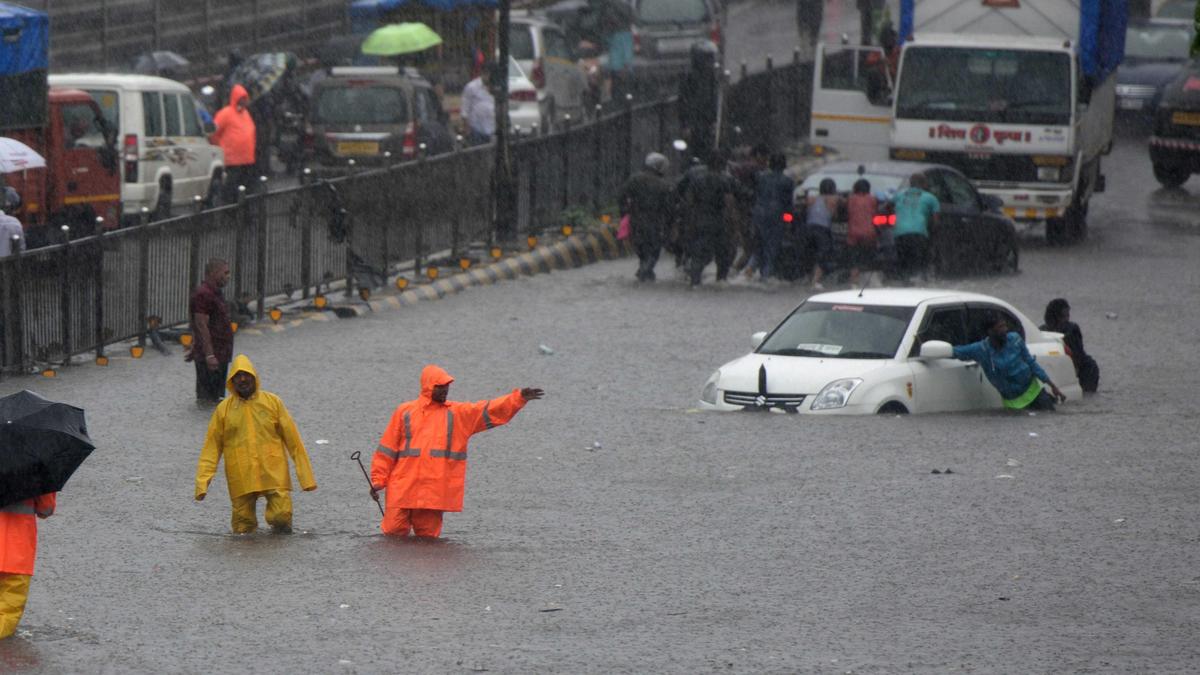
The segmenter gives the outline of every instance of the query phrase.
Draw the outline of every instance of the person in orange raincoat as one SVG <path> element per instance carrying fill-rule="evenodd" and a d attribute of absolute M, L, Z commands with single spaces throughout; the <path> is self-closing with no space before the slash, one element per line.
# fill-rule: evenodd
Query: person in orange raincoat
<path fill-rule="evenodd" d="M 239 185 L 244 185 L 251 191 L 255 183 L 256 139 L 256 127 L 248 108 L 250 101 L 248 93 L 242 85 L 238 84 L 231 88 L 229 105 L 219 110 L 214 117 L 215 130 L 210 137 L 211 142 L 220 146 L 224 154 L 225 170 L 222 186 L 222 200 L 226 203 L 234 203 L 237 199 Z"/>
<path fill-rule="evenodd" d="M 37 518 L 46 518 L 53 514 L 56 506 L 56 493 L 49 493 L 34 498 L 25 500 L 0 508 L 0 543 L 3 547 L 0 551 L 0 638 L 7 638 L 15 632 L 24 611 L 34 567 L 37 543 Z"/>
<path fill-rule="evenodd" d="M 542 398 L 544 391 L 537 388 L 514 389 L 511 393 L 492 400 L 471 403 L 447 401 L 449 386 L 454 380 L 446 371 L 435 365 L 427 365 L 421 373 L 421 397 L 400 404 L 395 410 L 378 446 L 371 465 L 371 496 L 378 501 L 378 491 L 385 490 L 385 514 L 381 523 L 382 532 L 389 535 L 406 536 L 411 530 L 419 537 L 435 538 L 440 535 L 444 511 L 458 512 L 462 510 L 469 438 L 474 434 L 506 424 L 530 401 Z"/>

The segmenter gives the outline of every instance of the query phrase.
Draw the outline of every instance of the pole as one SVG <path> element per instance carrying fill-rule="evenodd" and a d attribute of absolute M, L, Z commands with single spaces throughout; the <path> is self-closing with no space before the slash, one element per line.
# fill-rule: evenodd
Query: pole
<path fill-rule="evenodd" d="M 515 188 L 510 153 L 510 134 L 508 108 L 508 65 L 510 56 L 509 39 L 511 0 L 499 0 L 499 17 L 497 32 L 499 58 L 492 76 L 492 89 L 495 100 L 496 138 L 494 153 L 493 187 L 494 191 L 495 215 L 494 229 L 497 241 L 511 241 L 515 235 Z"/>
<path fill-rule="evenodd" d="M 379 508 L 381 516 L 385 515 L 382 504 L 380 504 L 378 496 L 374 490 L 374 486 L 371 482 L 370 478 L 366 471 L 361 459 L 361 451 L 356 451 L 349 457 L 357 462 L 365 478 L 370 486 L 372 491 L 371 495 Z"/>

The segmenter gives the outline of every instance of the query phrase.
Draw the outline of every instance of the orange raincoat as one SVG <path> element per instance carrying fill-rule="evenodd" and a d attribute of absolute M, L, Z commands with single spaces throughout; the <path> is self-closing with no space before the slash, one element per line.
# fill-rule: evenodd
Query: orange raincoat
<path fill-rule="evenodd" d="M 386 489 L 386 510 L 389 514 L 402 509 L 421 509 L 457 512 L 462 510 L 469 439 L 473 434 L 505 424 L 527 403 L 517 388 L 507 395 L 489 401 L 437 403 L 431 399 L 434 386 L 452 383 L 453 379 L 446 371 L 436 365 L 428 365 L 421 371 L 421 397 L 400 404 L 396 409 L 379 443 L 371 465 L 371 484 L 378 490 Z"/>
<path fill-rule="evenodd" d="M 254 164 L 256 149 L 256 127 L 248 109 L 237 111 L 238 100 L 246 99 L 248 104 L 248 92 L 240 85 L 234 85 L 231 90 L 229 105 L 218 111 L 213 119 L 217 130 L 211 135 L 211 141 L 222 148 L 226 166 L 238 166 Z"/>

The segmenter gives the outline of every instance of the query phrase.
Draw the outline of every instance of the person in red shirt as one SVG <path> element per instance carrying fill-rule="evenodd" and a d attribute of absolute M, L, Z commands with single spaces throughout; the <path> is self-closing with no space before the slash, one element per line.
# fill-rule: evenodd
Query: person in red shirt
<path fill-rule="evenodd" d="M 49 493 L 0 508 L 0 591 L 0 639 L 9 637 L 14 633 L 23 615 L 36 560 L 37 532 L 37 518 L 46 518 L 53 514 L 56 504 L 56 493 Z"/>
<path fill-rule="evenodd" d="M 184 358 L 195 362 L 196 378 L 196 395 L 198 402 L 210 404 L 218 403 L 224 395 L 226 376 L 233 350 L 233 332 L 228 306 L 221 292 L 230 278 L 230 267 L 226 261 L 214 258 L 209 260 L 205 267 L 205 278 L 192 294 L 189 304 L 189 316 L 191 320 L 192 346 Z"/>
<path fill-rule="evenodd" d="M 220 146 L 224 152 L 225 170 L 222 186 L 222 200 L 226 203 L 232 203 L 237 200 L 238 186 L 243 185 L 249 190 L 254 184 L 254 172 L 256 156 L 256 127 L 248 108 L 250 101 L 248 93 L 242 85 L 236 83 L 231 89 L 229 105 L 218 111 L 214 118 L 216 130 L 210 137 L 211 142 Z"/>
<path fill-rule="evenodd" d="M 851 286 L 857 286 L 861 268 L 871 265 L 874 261 L 877 249 L 877 233 L 873 221 L 878 209 L 878 202 L 875 196 L 871 194 L 871 187 L 868 180 L 860 178 L 854 184 L 847 203 L 848 224 L 847 239 L 847 256 L 851 267 L 849 282 Z"/>

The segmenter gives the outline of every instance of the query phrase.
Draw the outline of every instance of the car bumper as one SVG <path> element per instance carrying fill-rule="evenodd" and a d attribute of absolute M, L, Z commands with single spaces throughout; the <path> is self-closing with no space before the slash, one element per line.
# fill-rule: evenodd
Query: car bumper
<path fill-rule="evenodd" d="M 718 403 L 714 404 L 699 400 L 696 407 L 700 410 L 718 412 L 770 412 L 782 414 L 840 415 L 868 415 L 876 413 L 876 406 L 872 404 L 864 404 L 852 403 L 841 408 L 818 410 L 811 410 L 811 401 L 806 401 L 795 409 L 794 414 L 779 408 L 757 408 L 734 405 L 723 402 L 724 390 L 718 390 Z"/>
<path fill-rule="evenodd" d="M 510 125 L 518 135 L 528 135 L 533 133 L 536 128 L 540 127 L 541 123 L 541 114 L 538 104 L 534 103 L 527 106 L 522 106 L 519 108 L 510 108 L 509 115 Z"/>
<path fill-rule="evenodd" d="M 1150 137 L 1149 144 L 1150 156 L 1153 163 L 1170 165 L 1191 167 L 1193 171 L 1200 169 L 1200 141 L 1171 137 L 1163 137 L 1155 135 Z"/>

